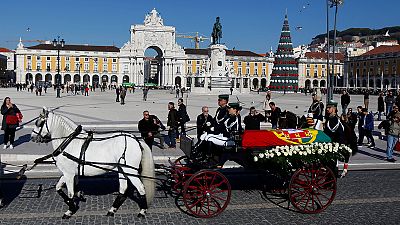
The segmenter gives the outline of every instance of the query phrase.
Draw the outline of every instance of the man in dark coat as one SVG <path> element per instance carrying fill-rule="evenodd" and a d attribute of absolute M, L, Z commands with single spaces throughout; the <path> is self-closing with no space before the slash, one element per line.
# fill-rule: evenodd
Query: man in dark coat
<path fill-rule="evenodd" d="M 138 126 L 139 131 L 141 134 L 141 136 L 149 147 L 151 150 L 154 140 L 154 134 L 158 132 L 159 127 L 154 120 L 150 118 L 150 115 L 148 111 L 147 110 L 143 112 L 143 119 L 139 121 Z"/>
<path fill-rule="evenodd" d="M 274 102 L 270 102 L 269 105 L 271 109 L 270 118 L 271 123 L 272 125 L 272 129 L 276 129 L 278 128 L 278 124 L 281 113 L 281 109 L 280 108 L 276 106 Z"/>
<path fill-rule="evenodd" d="M 362 106 L 358 106 L 357 108 L 358 124 L 358 133 L 359 131 L 358 144 L 360 146 L 362 146 L 362 143 L 365 135 L 364 130 L 364 116 L 365 116 L 362 112 Z"/>
<path fill-rule="evenodd" d="M 344 128 L 341 122 L 340 123 L 340 119 L 337 115 L 337 103 L 335 102 L 331 101 L 327 103 L 326 111 L 328 116 L 326 119 L 326 124 L 324 129 L 324 133 L 325 133 L 331 138 L 332 142 L 336 142 L 340 144 L 346 144 L 346 142 L 344 132 Z"/>
<path fill-rule="evenodd" d="M 265 120 L 265 116 L 259 113 L 255 110 L 255 107 L 250 107 L 250 113 L 244 118 L 245 130 L 260 130 L 260 122 L 266 121 Z"/>
<path fill-rule="evenodd" d="M 374 139 L 372 135 L 372 132 L 374 128 L 374 122 L 372 113 L 368 113 L 368 109 L 363 107 L 362 112 L 364 115 L 364 122 L 363 126 L 364 130 L 364 134 L 367 138 L 368 142 L 368 147 L 373 148 L 375 148 L 375 144 Z"/>
<path fill-rule="evenodd" d="M 378 121 L 381 121 L 382 112 L 384 112 L 384 104 L 383 93 L 381 92 L 379 93 L 378 102 Z"/>
<path fill-rule="evenodd" d="M 167 123 L 168 129 L 168 135 L 169 139 L 168 143 L 167 143 L 170 148 L 176 148 L 176 130 L 178 126 L 178 115 L 177 111 L 174 106 L 174 104 L 173 102 L 169 102 L 168 105 L 168 110 L 169 110 Z"/>
<path fill-rule="evenodd" d="M 209 109 L 207 106 L 203 106 L 202 108 L 202 112 L 199 116 L 198 114 L 196 122 L 197 128 L 197 136 L 198 140 L 200 140 L 200 136 L 204 133 L 208 133 L 210 129 L 213 125 L 214 121 L 213 122 L 213 118 L 210 114 L 209 116 Z"/>
<path fill-rule="evenodd" d="M 180 98 L 178 100 L 178 117 L 179 125 L 181 129 L 181 133 L 182 135 L 186 135 L 185 126 L 186 122 L 190 121 L 189 117 L 187 113 L 186 107 L 183 102 L 183 100 L 184 99 Z M 177 135 L 179 138 L 179 134 L 177 131 Z"/>
<path fill-rule="evenodd" d="M 350 97 L 348 93 L 344 90 L 342 95 L 341 98 L 342 114 L 345 114 L 346 112 L 346 110 L 348 106 L 350 103 Z"/>
<path fill-rule="evenodd" d="M 120 102 L 120 89 L 118 86 L 116 89 L 116 102 Z"/>

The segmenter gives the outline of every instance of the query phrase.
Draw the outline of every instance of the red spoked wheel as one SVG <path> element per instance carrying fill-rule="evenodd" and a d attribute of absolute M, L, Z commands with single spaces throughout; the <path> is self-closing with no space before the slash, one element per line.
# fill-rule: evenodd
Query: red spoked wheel
<path fill-rule="evenodd" d="M 225 176 L 219 172 L 215 171 L 207 170 L 203 170 L 194 174 L 186 183 L 183 190 L 183 198 L 184 204 L 187 209 L 189 213 L 197 217 L 204 218 L 209 218 L 214 217 L 218 215 L 225 210 L 230 201 L 231 193 L 231 187 L 229 182 Z"/>
<path fill-rule="evenodd" d="M 337 185 L 335 176 L 331 169 L 327 167 L 320 165 L 311 165 L 311 166 L 299 169 L 294 173 L 291 179 L 289 186 L 289 197 L 290 201 L 294 207 L 298 210 L 303 213 L 312 214 L 321 212 L 327 208 L 331 204 L 335 197 Z"/>
<path fill-rule="evenodd" d="M 182 189 L 185 184 L 185 181 L 192 175 L 190 171 L 191 171 L 191 168 L 186 165 L 189 163 L 189 159 L 185 156 L 182 156 L 177 159 L 176 159 L 172 165 L 171 176 L 172 174 L 173 184 L 170 186 L 172 187 L 172 191 L 176 193 L 176 194 L 180 193 Z"/>
<path fill-rule="evenodd" d="M 177 167 L 185 166 L 190 162 L 189 158 L 186 156 L 181 156 L 174 161 L 174 166 L 179 166 Z"/>

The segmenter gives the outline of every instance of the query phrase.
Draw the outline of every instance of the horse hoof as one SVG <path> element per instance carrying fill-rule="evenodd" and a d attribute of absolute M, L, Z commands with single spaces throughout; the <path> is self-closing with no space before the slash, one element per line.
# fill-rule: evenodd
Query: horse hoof
<path fill-rule="evenodd" d="M 71 217 L 71 216 L 64 214 L 62 217 L 62 219 L 70 219 Z"/>
<path fill-rule="evenodd" d="M 112 212 L 107 212 L 106 216 L 110 217 L 114 217 L 114 213 Z"/>
<path fill-rule="evenodd" d="M 136 216 L 139 218 L 145 218 L 145 215 L 141 213 L 140 213 Z"/>

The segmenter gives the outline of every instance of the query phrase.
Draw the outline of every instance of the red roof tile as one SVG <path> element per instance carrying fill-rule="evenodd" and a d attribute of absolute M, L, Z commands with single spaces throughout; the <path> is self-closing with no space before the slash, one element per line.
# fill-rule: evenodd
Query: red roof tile
<path fill-rule="evenodd" d="M 327 55 L 326 52 L 306 52 L 305 55 L 306 58 L 319 59 L 327 59 Z M 343 61 L 344 59 L 344 55 L 341 53 L 335 53 L 335 59 L 338 60 Z M 330 55 L 331 59 L 333 57 L 332 52 Z"/>
<path fill-rule="evenodd" d="M 361 55 L 362 56 L 379 55 L 379 54 L 392 53 L 400 52 L 400 45 L 396 45 L 392 46 L 380 46 L 369 51 Z"/>
<path fill-rule="evenodd" d="M 87 51 L 106 52 L 119 52 L 119 48 L 114 46 L 101 46 L 83 45 L 65 45 L 62 49 L 62 50 L 67 51 Z M 38 45 L 33 46 L 29 47 L 26 48 L 30 49 L 47 50 L 56 50 L 58 49 L 51 44 L 40 44 Z"/>
<path fill-rule="evenodd" d="M 14 52 L 12 50 L 5 48 L 0 47 L 0 52 Z"/>

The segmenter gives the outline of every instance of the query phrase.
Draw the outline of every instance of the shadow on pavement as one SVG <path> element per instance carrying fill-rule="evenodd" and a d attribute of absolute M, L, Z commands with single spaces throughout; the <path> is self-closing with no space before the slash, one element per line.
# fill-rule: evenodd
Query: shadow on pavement
<path fill-rule="evenodd" d="M 12 173 L 6 174 L 4 173 L 5 169 L 4 170 L 5 166 L 4 164 L 0 164 L 0 208 L 5 207 L 10 204 L 13 200 L 19 196 L 22 191 L 24 186 L 26 182 L 26 176 L 22 175 L 19 180 L 15 178 L 21 174 L 18 173 Z"/>
<path fill-rule="evenodd" d="M 15 140 L 14 145 L 15 146 L 17 146 L 27 142 L 30 142 L 31 136 L 31 134 L 26 134 L 22 136 L 19 136 L 17 140 Z"/>

